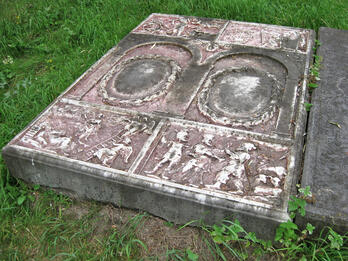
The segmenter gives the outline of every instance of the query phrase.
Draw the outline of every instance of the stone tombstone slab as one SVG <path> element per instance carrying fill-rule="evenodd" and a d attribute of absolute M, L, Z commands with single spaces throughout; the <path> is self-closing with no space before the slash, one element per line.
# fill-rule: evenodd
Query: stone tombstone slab
<path fill-rule="evenodd" d="M 306 114 L 303 105 L 306 94 L 306 78 L 310 61 L 314 35 L 313 31 L 302 29 L 222 20 L 159 14 L 152 14 L 86 72 L 23 131 L 4 148 L 3 155 L 12 174 L 27 181 L 72 192 L 78 195 L 131 208 L 142 209 L 174 222 L 183 223 L 199 218 L 208 223 L 217 222 L 224 218 L 238 218 L 247 229 L 265 238 L 272 238 L 278 224 L 288 219 L 287 202 L 299 175 Z"/>
<path fill-rule="evenodd" d="M 328 28 L 320 28 L 319 33 L 319 40 L 321 44 L 318 50 L 318 54 L 322 59 L 320 70 L 320 78 L 319 87 L 313 91 L 312 102 L 313 106 L 310 113 L 308 128 L 308 139 L 304 164 L 304 169 L 301 182 L 303 186 L 310 186 L 313 194 L 313 202 L 307 205 L 307 213 L 304 219 L 297 220 L 301 225 L 310 222 L 319 228 L 328 225 L 332 226 L 338 231 L 344 233 L 348 232 L 348 120 L 348 34 L 348 30 L 340 30 Z"/>

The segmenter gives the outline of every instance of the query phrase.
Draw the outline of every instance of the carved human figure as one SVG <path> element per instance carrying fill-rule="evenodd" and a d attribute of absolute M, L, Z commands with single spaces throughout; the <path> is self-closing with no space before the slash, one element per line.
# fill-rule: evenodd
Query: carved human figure
<path fill-rule="evenodd" d="M 38 148 L 55 151 L 60 150 L 66 155 L 76 147 L 75 141 L 74 143 L 71 138 L 67 135 L 66 130 L 56 130 L 51 127 L 47 124 L 40 124 L 37 131 L 34 136 L 30 137 L 24 136 L 22 141 L 30 144 Z"/>
<path fill-rule="evenodd" d="M 220 189 L 222 184 L 226 184 L 230 179 L 232 175 L 233 179 L 231 181 L 237 189 L 234 193 L 239 194 L 244 194 L 244 183 L 247 181 L 245 165 L 246 161 L 250 159 L 250 155 L 248 151 L 256 149 L 255 145 L 251 143 L 244 143 L 235 151 L 231 151 L 228 149 L 224 150 L 229 156 L 229 161 L 227 165 L 221 170 L 217 174 L 215 180 L 217 181 L 212 185 L 208 187 Z"/>
<path fill-rule="evenodd" d="M 102 148 L 96 151 L 93 156 L 97 157 L 102 163 L 102 164 L 106 166 L 110 166 L 118 156 L 122 157 L 124 162 L 124 163 L 128 163 L 129 158 L 133 152 L 132 146 L 130 146 L 131 140 L 127 138 L 122 142 L 124 143 L 113 143 L 114 146 L 111 149 L 107 148 Z"/>
<path fill-rule="evenodd" d="M 188 179 L 196 179 L 200 180 L 201 185 L 203 185 L 203 181 L 204 173 L 208 173 L 212 171 L 211 170 L 212 161 L 217 160 L 221 162 L 225 160 L 222 156 L 226 153 L 222 150 L 213 147 L 213 141 L 214 135 L 210 134 L 204 134 L 202 141 L 202 143 L 199 143 L 193 146 L 191 152 L 188 153 L 188 155 L 193 158 L 181 164 L 181 171 L 183 175 L 182 179 L 190 178 Z"/>
<path fill-rule="evenodd" d="M 87 142 L 90 136 L 98 132 L 98 131 L 101 127 L 101 123 L 103 116 L 103 114 L 93 115 L 93 117 L 89 117 L 87 114 L 83 114 L 82 116 L 86 121 L 86 125 L 84 125 L 81 131 L 82 133 L 79 137 L 78 139 L 80 143 L 86 146 L 88 145 L 83 142 Z"/>
<path fill-rule="evenodd" d="M 218 149 L 209 148 L 203 144 L 196 144 L 193 148 L 193 155 L 204 155 L 211 158 L 215 159 L 221 162 L 225 160 L 225 159 L 218 156 L 222 151 Z"/>
<path fill-rule="evenodd" d="M 168 143 L 168 147 L 170 146 L 169 150 L 167 151 L 153 169 L 154 170 L 148 171 L 144 171 L 147 173 L 153 173 L 160 169 L 164 164 L 169 163 L 169 164 L 166 168 L 166 170 L 170 171 L 172 167 L 177 164 L 180 163 L 182 157 L 184 144 L 188 139 L 188 132 L 183 130 L 184 131 L 179 131 L 176 135 L 176 141 L 172 141 Z"/>
<path fill-rule="evenodd" d="M 139 117 L 135 120 L 131 120 L 125 119 L 124 121 L 128 122 L 127 123 L 124 128 L 125 132 L 122 135 L 122 137 L 128 137 L 140 132 L 144 132 L 147 134 L 152 134 L 152 131 L 156 123 L 155 121 L 150 119 L 146 117 L 142 117 L 142 118 Z"/>

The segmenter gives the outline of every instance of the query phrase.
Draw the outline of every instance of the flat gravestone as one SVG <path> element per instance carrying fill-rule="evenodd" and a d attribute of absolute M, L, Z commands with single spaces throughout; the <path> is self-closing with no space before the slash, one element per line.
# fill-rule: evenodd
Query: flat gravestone
<path fill-rule="evenodd" d="M 319 40 L 321 44 L 318 54 L 322 59 L 320 70 L 320 83 L 318 88 L 313 92 L 312 101 L 313 106 L 310 113 L 308 131 L 308 139 L 303 172 L 302 181 L 303 186 L 310 186 L 314 197 L 312 204 L 307 204 L 307 213 L 305 217 L 300 223 L 310 222 L 318 227 L 322 227 L 326 225 L 334 226 L 336 230 L 344 233 L 348 231 L 348 69 L 348 31 L 326 28 L 320 28 L 319 33 Z"/>
<path fill-rule="evenodd" d="M 310 30 L 222 20 L 157 14 L 152 14 L 104 56 L 83 75 L 33 122 L 4 148 L 3 155 L 12 174 L 27 181 L 72 192 L 78 195 L 131 208 L 142 209 L 174 222 L 183 223 L 200 218 L 207 223 L 217 222 L 226 217 L 239 219 L 246 229 L 256 232 L 264 238 L 271 238 L 278 224 L 288 219 L 287 207 L 289 197 L 298 178 L 300 167 L 306 113 L 303 107 L 306 94 L 306 78 L 310 61 L 314 34 Z"/>

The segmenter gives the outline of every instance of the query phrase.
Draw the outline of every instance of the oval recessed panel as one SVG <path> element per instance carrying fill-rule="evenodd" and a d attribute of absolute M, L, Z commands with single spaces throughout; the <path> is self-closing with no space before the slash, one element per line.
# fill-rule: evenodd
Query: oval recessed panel
<path fill-rule="evenodd" d="M 111 88 L 115 88 L 115 95 L 121 98 L 126 99 L 139 99 L 146 97 L 150 93 L 158 91 L 161 87 L 161 83 L 167 80 L 170 74 L 172 69 L 170 65 L 166 62 L 160 60 L 148 59 L 141 59 L 133 62 L 124 67 L 115 77 Z"/>
<path fill-rule="evenodd" d="M 262 110 L 269 104 L 271 93 L 271 87 L 273 84 L 273 80 L 269 78 L 254 72 L 235 72 L 220 73 L 214 80 L 209 97 L 209 106 L 214 110 L 223 114 L 227 114 L 233 117 L 243 118 L 244 117 L 249 117 Z"/>
<path fill-rule="evenodd" d="M 101 94 L 106 102 L 117 105 L 118 104 L 140 105 L 144 102 L 153 100 L 165 94 L 169 88 L 174 82 L 180 69 L 179 65 L 173 60 L 166 57 L 154 55 L 146 55 L 133 57 L 121 63 L 113 68 L 103 79 L 100 85 Z"/>
<path fill-rule="evenodd" d="M 275 104 L 279 97 L 280 88 L 278 82 L 275 77 L 271 74 L 259 71 L 252 68 L 244 68 L 237 69 L 227 69 L 219 71 L 209 77 L 199 97 L 199 108 L 202 113 L 216 122 L 224 124 L 244 124 L 245 126 L 252 125 L 264 120 L 273 113 Z"/>

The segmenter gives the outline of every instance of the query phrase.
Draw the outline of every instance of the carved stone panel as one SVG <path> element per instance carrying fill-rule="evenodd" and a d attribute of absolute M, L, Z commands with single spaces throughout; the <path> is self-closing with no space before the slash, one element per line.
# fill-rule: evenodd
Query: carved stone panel
<path fill-rule="evenodd" d="M 246 228 L 258 232 L 260 236 L 274 233 L 276 225 L 288 219 L 287 203 L 299 173 L 306 113 L 304 106 L 307 88 L 306 82 L 313 41 L 313 32 L 309 30 L 213 19 L 160 14 L 152 14 L 86 72 L 44 112 L 4 148 L 3 154 L 12 174 L 30 182 L 72 191 L 84 196 L 129 207 L 142 209 L 175 222 L 184 223 L 204 217 L 206 223 L 213 223 L 232 215 L 238 217 Z"/>
<path fill-rule="evenodd" d="M 285 181 L 287 177 L 287 162 L 289 154 L 289 147 L 265 142 L 232 134 L 227 132 L 201 128 L 196 126 L 185 127 L 180 124 L 168 123 L 163 129 L 136 172 L 146 176 L 152 177 L 202 189 L 226 193 L 235 196 L 272 205 L 280 205 Z"/>
<path fill-rule="evenodd" d="M 126 171 L 128 170 L 136 158 L 139 152 L 153 131 L 157 123 L 154 119 L 144 116 L 138 116 L 116 113 L 104 110 L 64 103 L 58 103 L 34 124 L 17 140 L 16 144 L 22 146 L 36 150 L 50 153 L 82 161 L 89 162 Z"/>
<path fill-rule="evenodd" d="M 217 40 L 219 41 L 226 42 L 240 45 L 255 46 L 264 48 L 277 49 L 287 49 L 299 52 L 305 53 L 307 49 L 308 34 L 308 30 L 295 30 L 291 28 L 258 24 L 250 23 L 244 23 L 232 21 L 231 20 Z"/>
<path fill-rule="evenodd" d="M 217 19 L 211 20 L 200 18 L 193 17 L 171 16 L 158 14 L 154 14 L 148 19 L 135 29 L 133 31 L 134 33 L 138 33 L 158 35 L 164 36 L 183 37 L 188 38 L 192 37 L 199 38 L 211 38 L 208 36 L 216 36 L 220 31 L 226 23 L 226 21 Z"/>

